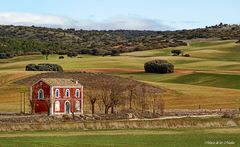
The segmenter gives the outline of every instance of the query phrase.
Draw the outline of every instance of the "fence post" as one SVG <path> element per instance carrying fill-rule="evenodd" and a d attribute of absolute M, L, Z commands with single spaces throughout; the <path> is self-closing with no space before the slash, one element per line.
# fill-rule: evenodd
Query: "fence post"
<path fill-rule="evenodd" d="M 22 92 L 20 92 L 20 115 L 22 112 Z"/>
<path fill-rule="evenodd" d="M 24 115 L 25 113 L 25 92 L 23 93 L 24 95 L 23 103 L 24 111 Z"/>

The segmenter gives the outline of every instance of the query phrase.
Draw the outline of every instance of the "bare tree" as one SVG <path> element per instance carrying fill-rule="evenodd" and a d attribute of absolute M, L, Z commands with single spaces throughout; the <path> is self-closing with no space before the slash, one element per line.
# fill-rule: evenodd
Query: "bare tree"
<path fill-rule="evenodd" d="M 50 97 L 49 96 L 45 98 L 45 103 L 48 111 L 47 114 L 50 115 L 51 113 L 51 109 L 52 101 Z"/>
<path fill-rule="evenodd" d="M 153 101 L 152 105 L 152 109 L 153 117 L 155 116 L 156 112 L 156 98 L 154 96 L 152 103 Z"/>
<path fill-rule="evenodd" d="M 165 103 L 164 99 L 162 98 L 161 94 L 158 93 L 154 94 L 151 95 L 152 99 L 152 109 L 153 115 L 154 117 L 158 110 L 159 112 L 160 110 L 160 115 L 164 115 Z"/>
<path fill-rule="evenodd" d="M 165 107 L 165 102 L 163 98 L 161 96 L 158 100 L 158 109 L 160 109 L 160 113 L 163 117 L 164 113 Z"/>
<path fill-rule="evenodd" d="M 133 99 L 136 98 L 137 94 L 136 93 L 136 83 L 131 82 L 127 87 L 128 94 L 127 95 L 127 96 L 129 100 L 129 109 L 133 109 L 132 108 Z"/>
<path fill-rule="evenodd" d="M 146 86 L 143 84 L 138 90 L 138 96 L 140 100 L 141 111 L 144 112 L 146 110 L 146 106 L 147 92 Z"/>
<path fill-rule="evenodd" d="M 30 105 L 30 113 L 33 114 L 35 113 L 35 107 L 34 100 L 33 99 L 29 99 Z"/>
<path fill-rule="evenodd" d="M 43 53 L 41 54 L 45 56 L 46 60 L 48 60 L 48 57 L 50 53 L 50 50 L 48 49 L 46 50 L 44 50 L 40 53 Z"/>
<path fill-rule="evenodd" d="M 104 105 L 104 113 L 107 114 L 108 114 L 108 112 L 112 104 L 110 103 L 112 103 L 110 97 L 108 86 L 106 83 L 104 83 L 101 88 L 101 94 L 100 92 L 101 96 L 100 97 Z"/>
<path fill-rule="evenodd" d="M 123 97 L 124 93 L 126 90 L 126 84 L 125 84 L 120 80 L 112 78 L 113 79 L 104 80 L 100 85 L 101 92 L 100 93 L 100 97 L 104 105 L 105 109 L 105 114 L 108 114 L 110 107 L 111 109 L 111 113 L 114 113 L 114 108 L 119 105 L 123 103 Z"/>
<path fill-rule="evenodd" d="M 95 112 L 95 104 L 97 100 L 100 96 L 100 95 L 97 89 L 89 89 L 84 92 L 86 92 L 86 96 L 90 98 L 89 99 L 91 107 L 92 114 L 96 113 Z"/>

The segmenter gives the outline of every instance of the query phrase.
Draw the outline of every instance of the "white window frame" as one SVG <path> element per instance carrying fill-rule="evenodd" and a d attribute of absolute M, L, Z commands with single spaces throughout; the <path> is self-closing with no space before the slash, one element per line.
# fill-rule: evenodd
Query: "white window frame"
<path fill-rule="evenodd" d="M 60 97 L 60 91 L 61 90 L 57 89 L 55 91 L 55 97 L 58 98 Z M 57 97 L 57 93 L 58 91 L 58 95 Z"/>
<path fill-rule="evenodd" d="M 76 111 L 80 111 L 81 107 L 80 101 L 78 99 L 75 103 L 75 109 Z"/>
<path fill-rule="evenodd" d="M 66 89 L 65 94 L 66 97 L 69 98 L 70 98 L 71 95 L 70 90 L 71 89 Z M 67 93 L 69 93 L 68 97 L 67 94 Z"/>
<path fill-rule="evenodd" d="M 75 92 L 75 96 L 76 98 L 80 98 L 81 96 L 81 94 L 80 89 L 76 89 Z M 77 95 L 78 92 L 78 97 Z"/>
<path fill-rule="evenodd" d="M 44 98 L 44 90 L 43 89 L 39 89 L 38 92 L 38 100 L 43 100 Z M 40 99 L 40 91 L 42 91 L 42 97 Z"/>
<path fill-rule="evenodd" d="M 59 112 L 61 109 L 60 110 L 61 104 L 60 106 L 60 101 L 55 101 L 55 112 Z"/>

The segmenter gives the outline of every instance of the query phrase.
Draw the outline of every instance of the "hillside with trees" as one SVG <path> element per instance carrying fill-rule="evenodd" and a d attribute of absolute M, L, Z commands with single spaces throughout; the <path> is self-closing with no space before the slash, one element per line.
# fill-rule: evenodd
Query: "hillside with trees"
<path fill-rule="evenodd" d="M 169 31 L 162 32 L 165 38 L 170 39 L 176 39 L 185 40 L 203 38 L 215 38 L 223 40 L 234 39 L 239 39 L 240 37 L 240 25 L 238 24 L 231 25 L 220 23 L 220 24 L 212 26 L 206 26 L 205 28 L 201 28 L 189 30 L 185 30 Z"/>
<path fill-rule="evenodd" d="M 49 54 L 53 53 L 61 55 L 67 55 L 86 54 L 99 55 L 103 56 L 108 55 L 116 56 L 122 53 L 136 51 L 154 49 L 159 49 L 169 47 L 175 47 L 179 46 L 188 45 L 183 40 L 193 39 L 200 38 L 217 38 L 225 40 L 228 39 L 240 39 L 240 25 L 229 25 L 220 23 L 219 25 L 204 28 L 200 29 L 186 30 L 172 31 L 148 31 L 126 30 L 114 30 L 104 31 L 91 30 L 59 29 L 30 26 L 32 27 L 18 26 L 14 26 L 10 25 L 6 26 L 0 26 L 0 48 L 1 58 L 3 58 L 21 55 L 36 54 L 40 54 L 44 52 L 49 52 Z"/>

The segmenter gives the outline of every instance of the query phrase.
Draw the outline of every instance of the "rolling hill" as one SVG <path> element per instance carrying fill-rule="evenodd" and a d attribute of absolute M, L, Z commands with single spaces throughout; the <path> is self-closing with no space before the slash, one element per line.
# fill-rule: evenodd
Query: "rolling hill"
<path fill-rule="evenodd" d="M 43 72 L 28 72 L 24 71 L 26 65 L 31 63 L 36 64 L 49 62 L 48 63 L 60 64 L 66 72 L 82 71 L 93 72 L 99 72 L 131 78 L 157 86 L 165 90 L 163 97 L 166 101 L 166 109 L 198 109 L 199 105 L 207 109 L 232 108 L 239 109 L 240 97 L 239 99 L 240 91 L 240 77 L 240 65 L 239 61 L 240 51 L 239 53 L 240 45 L 236 43 L 236 40 L 227 40 L 223 41 L 214 41 L 190 42 L 189 46 L 177 47 L 174 49 L 180 49 L 191 55 L 190 57 L 174 56 L 170 55 L 173 48 L 157 49 L 144 51 L 140 51 L 128 53 L 124 53 L 119 56 L 105 56 L 79 55 L 78 57 L 72 58 L 65 56 L 65 59 L 58 59 L 58 55 L 54 54 L 49 56 L 47 61 L 43 55 L 36 55 L 20 56 L 8 59 L 1 59 L 0 67 L 1 85 L 0 89 L 1 111 L 19 111 L 19 92 L 28 90 L 28 88 L 23 85 L 16 84 L 15 81 L 38 74 Z M 154 59 L 166 59 L 175 65 L 175 73 L 163 75 L 158 74 L 144 73 L 143 69 L 143 65 L 145 62 Z M 11 93 L 7 93 L 4 91 L 11 91 Z M 5 107 L 7 103 L 9 107 Z"/>

